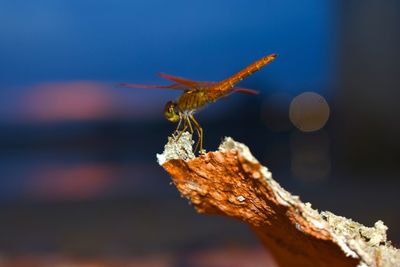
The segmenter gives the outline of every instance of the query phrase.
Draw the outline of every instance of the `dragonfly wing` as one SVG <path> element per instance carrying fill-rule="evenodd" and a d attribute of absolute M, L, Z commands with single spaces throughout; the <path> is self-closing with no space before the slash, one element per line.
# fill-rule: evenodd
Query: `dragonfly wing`
<path fill-rule="evenodd" d="M 189 88 L 186 86 L 184 86 L 180 84 L 162 85 L 151 85 L 137 84 L 121 83 L 117 85 L 117 87 L 124 88 L 132 88 L 151 89 L 167 89 L 182 90 L 186 90 Z"/>
<path fill-rule="evenodd" d="M 159 76 L 163 78 L 168 80 L 173 81 L 179 84 L 194 88 L 195 89 L 199 89 L 216 84 L 216 82 L 201 81 L 197 81 L 191 80 L 184 78 L 167 74 L 163 73 L 158 73 Z"/>
<path fill-rule="evenodd" d="M 235 92 L 250 94 L 259 94 L 259 91 L 251 89 L 239 87 L 234 87 L 233 86 L 232 91 Z"/>

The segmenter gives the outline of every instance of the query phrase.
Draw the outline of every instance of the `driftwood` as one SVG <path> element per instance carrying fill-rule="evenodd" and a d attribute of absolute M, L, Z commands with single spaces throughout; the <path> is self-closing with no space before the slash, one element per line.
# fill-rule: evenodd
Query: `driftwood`
<path fill-rule="evenodd" d="M 192 136 L 185 132 L 178 141 L 171 137 L 165 147 L 163 154 L 157 155 L 159 163 L 171 176 L 175 185 L 183 197 L 188 199 L 199 213 L 223 215 L 241 220 L 249 224 L 275 259 L 279 266 L 385 266 L 400 266 L 400 252 L 387 241 L 386 233 L 387 228 L 382 221 L 377 221 L 373 227 L 368 227 L 330 212 L 319 212 L 311 207 L 311 203 L 304 203 L 300 201 L 299 197 L 292 195 L 284 189 L 273 179 L 270 171 L 256 160 L 245 145 L 237 142 L 230 138 L 225 138 L 218 151 L 195 157 L 192 151 Z"/>

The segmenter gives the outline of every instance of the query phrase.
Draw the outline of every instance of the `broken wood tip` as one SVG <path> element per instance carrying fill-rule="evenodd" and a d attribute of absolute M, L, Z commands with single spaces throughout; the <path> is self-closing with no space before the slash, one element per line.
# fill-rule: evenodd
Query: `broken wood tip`
<path fill-rule="evenodd" d="M 216 214 L 238 219 L 248 224 L 255 232 L 274 257 L 279 266 L 374 266 L 378 267 L 387 266 L 400 266 L 400 252 L 389 243 L 386 234 L 387 228 L 382 221 L 377 221 L 373 227 L 367 227 L 361 224 L 327 211 L 323 212 L 313 209 L 310 203 L 303 203 L 298 196 L 294 196 L 284 189 L 272 178 L 272 174 L 267 167 L 261 165 L 245 145 L 235 141 L 231 137 L 226 137 L 219 147 L 218 151 L 208 153 L 195 157 L 192 151 L 193 140 L 190 133 L 185 132 L 177 141 L 175 137 L 170 137 L 163 153 L 157 155 L 158 162 L 170 175 L 175 185 L 182 196 L 188 199 L 199 213 Z"/>

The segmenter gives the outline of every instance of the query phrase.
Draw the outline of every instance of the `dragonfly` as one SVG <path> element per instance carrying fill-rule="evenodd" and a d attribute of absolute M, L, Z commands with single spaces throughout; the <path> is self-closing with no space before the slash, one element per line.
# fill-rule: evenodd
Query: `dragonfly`
<path fill-rule="evenodd" d="M 199 81 L 191 80 L 184 78 L 163 73 L 159 73 L 160 77 L 173 82 L 172 84 L 166 85 L 150 85 L 140 84 L 120 83 L 117 87 L 130 88 L 157 89 L 162 89 L 179 90 L 184 92 L 174 101 L 168 101 L 165 106 L 164 111 L 164 116 L 168 121 L 178 124 L 172 136 L 178 141 L 182 134 L 188 130 L 193 135 L 195 130 L 198 136 L 194 152 L 195 154 L 199 147 L 200 154 L 204 154 L 203 143 L 204 134 L 203 129 L 197 120 L 195 119 L 194 114 L 209 103 L 215 102 L 221 98 L 229 95 L 233 93 L 258 94 L 258 91 L 246 88 L 238 87 L 235 85 L 274 60 L 278 54 L 271 54 L 258 60 L 226 79 L 218 82 Z"/>

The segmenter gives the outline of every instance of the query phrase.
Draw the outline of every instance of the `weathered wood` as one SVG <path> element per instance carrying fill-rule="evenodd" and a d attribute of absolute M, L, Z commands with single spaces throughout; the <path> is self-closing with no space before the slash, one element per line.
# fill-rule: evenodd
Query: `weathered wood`
<path fill-rule="evenodd" d="M 311 203 L 304 203 L 296 196 L 292 195 L 281 187 L 272 177 L 271 172 L 254 158 L 246 146 L 227 137 L 220 146 L 219 151 L 208 153 L 194 158 L 191 148 L 193 142 L 189 133 L 184 133 L 178 141 L 173 138 L 169 139 L 163 154 L 157 155 L 159 162 L 170 175 L 179 192 L 190 201 L 199 213 L 215 214 L 227 216 L 241 220 L 249 224 L 275 258 L 278 264 L 283 267 L 296 266 L 302 267 L 311 266 L 400 266 L 400 251 L 390 245 L 386 238 L 387 227 L 380 220 L 372 227 L 366 227 L 349 219 L 335 215 L 329 212 L 319 212 L 311 207 Z"/>

